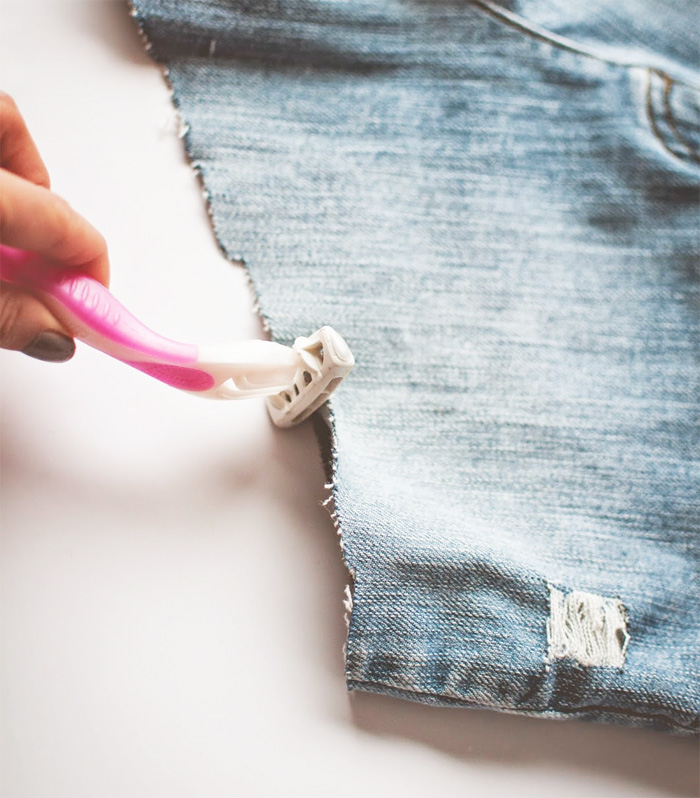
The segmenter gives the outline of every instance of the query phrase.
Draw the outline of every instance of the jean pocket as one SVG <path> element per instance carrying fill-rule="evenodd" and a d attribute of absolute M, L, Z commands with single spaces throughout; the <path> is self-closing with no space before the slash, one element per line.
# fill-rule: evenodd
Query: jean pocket
<path fill-rule="evenodd" d="M 675 81 L 662 72 L 650 68 L 647 72 L 647 81 L 646 98 L 648 119 L 653 132 L 663 145 L 665 149 L 679 159 L 700 165 L 700 91 Z"/>

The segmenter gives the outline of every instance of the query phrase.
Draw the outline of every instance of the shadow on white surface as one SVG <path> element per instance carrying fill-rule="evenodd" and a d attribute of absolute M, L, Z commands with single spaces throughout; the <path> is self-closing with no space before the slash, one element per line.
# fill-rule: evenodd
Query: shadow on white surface
<path fill-rule="evenodd" d="M 585 795 L 585 790 L 574 788 L 573 783 L 585 778 L 620 782 L 620 794 L 635 794 L 634 783 L 639 786 L 639 794 L 697 796 L 700 789 L 698 744 L 696 739 L 685 739 L 644 730 L 619 728 L 576 721 L 559 721 L 513 716 L 479 710 L 429 707 L 387 697 L 356 693 L 351 696 L 353 721 L 363 730 L 382 737 L 394 736 L 429 746 L 465 762 L 491 762 L 507 768 L 559 771 L 571 774 L 572 794 Z M 616 795 L 609 785 L 605 788 L 591 787 L 591 795 Z"/>

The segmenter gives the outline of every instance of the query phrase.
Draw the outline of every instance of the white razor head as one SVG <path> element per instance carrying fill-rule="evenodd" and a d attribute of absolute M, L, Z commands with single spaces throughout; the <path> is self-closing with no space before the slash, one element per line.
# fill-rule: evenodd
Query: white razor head
<path fill-rule="evenodd" d="M 297 338 L 292 347 L 301 355 L 303 364 L 297 371 L 294 381 L 288 388 L 268 398 L 267 405 L 271 419 L 276 426 L 286 428 L 299 424 L 307 418 L 325 402 L 353 367 L 355 362 L 352 353 L 342 337 L 328 325 L 310 336 Z"/>

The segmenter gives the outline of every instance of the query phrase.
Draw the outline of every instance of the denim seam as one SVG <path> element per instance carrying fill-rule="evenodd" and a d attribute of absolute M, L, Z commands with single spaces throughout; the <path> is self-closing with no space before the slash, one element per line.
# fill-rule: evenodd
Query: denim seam
<path fill-rule="evenodd" d="M 685 137 L 681 132 L 675 119 L 670 102 L 670 96 L 675 84 L 674 80 L 665 75 L 661 72 L 660 76 L 664 81 L 664 88 L 663 101 L 665 118 L 670 129 L 678 141 L 687 151 L 691 159 L 695 162 L 700 165 L 700 157 L 694 146 Z"/>
<path fill-rule="evenodd" d="M 519 16 L 488 0 L 474 0 L 475 5 L 502 23 L 549 44 L 554 47 L 613 66 L 629 70 L 645 70 L 647 83 L 646 90 L 646 112 L 651 132 L 669 154 L 679 161 L 684 162 L 689 159 L 700 166 L 700 158 L 694 148 L 679 131 L 670 106 L 670 93 L 674 85 L 682 85 L 696 92 L 698 88 L 673 78 L 663 71 L 642 63 L 618 61 L 603 56 L 573 41 L 531 23 Z M 689 153 L 686 159 L 670 147 L 656 120 L 658 116 L 662 116 L 672 134 L 682 149 Z M 659 111 L 655 110 L 651 85 L 654 74 L 664 83 L 663 107 Z"/>
<path fill-rule="evenodd" d="M 488 0 L 473 0 L 474 4 L 501 22 L 533 37 L 546 42 L 555 47 L 614 66 L 628 69 L 641 68 L 653 71 L 677 84 L 684 85 L 697 91 L 700 87 L 674 79 L 657 69 L 651 67 L 647 64 L 634 61 L 620 61 L 606 57 L 565 37 L 556 34 L 546 29 L 532 23 L 520 16 L 511 12 L 499 5 Z"/>
<path fill-rule="evenodd" d="M 670 103 L 670 94 L 676 82 L 662 71 L 648 67 L 645 71 L 646 84 L 645 93 L 646 113 L 651 131 L 655 137 L 672 157 L 682 162 L 689 160 L 700 166 L 700 158 L 691 143 L 687 141 L 678 128 Z M 657 79 L 663 83 L 662 99 L 660 103 L 654 99 L 653 79 Z M 669 142 L 670 135 L 678 143 L 683 151 L 687 152 L 687 156 L 685 157 L 672 148 Z M 665 122 L 668 131 L 666 135 L 659 126 L 659 121 Z"/>

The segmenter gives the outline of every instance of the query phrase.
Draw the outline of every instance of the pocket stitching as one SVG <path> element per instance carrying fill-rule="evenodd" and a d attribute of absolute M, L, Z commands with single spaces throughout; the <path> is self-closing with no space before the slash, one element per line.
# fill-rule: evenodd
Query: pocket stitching
<path fill-rule="evenodd" d="M 674 158 L 682 162 L 691 161 L 700 166 L 700 158 L 696 150 L 680 131 L 674 117 L 670 102 L 670 95 L 676 83 L 672 78 L 662 71 L 651 68 L 646 68 L 646 110 L 650 129 L 654 136 L 668 153 Z M 663 87 L 662 98 L 660 104 L 654 97 L 654 80 L 662 81 Z M 669 142 L 670 136 L 680 147 L 682 153 L 673 148 Z M 665 123 L 666 131 L 662 130 L 659 125 L 659 121 Z"/>

